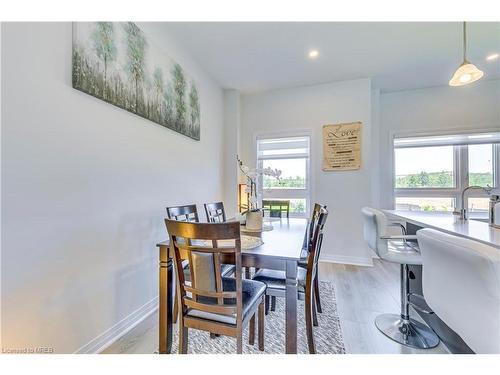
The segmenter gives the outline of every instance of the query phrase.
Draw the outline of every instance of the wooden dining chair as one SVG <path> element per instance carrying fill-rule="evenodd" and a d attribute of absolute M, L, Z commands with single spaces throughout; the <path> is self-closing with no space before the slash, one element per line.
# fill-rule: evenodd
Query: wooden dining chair
<path fill-rule="evenodd" d="M 199 222 L 199 218 L 196 204 L 189 204 L 191 205 L 176 206 L 166 207 L 168 218 L 178 221 L 185 222 Z M 222 264 L 221 268 L 223 276 L 229 276 L 234 273 L 235 268 L 234 265 L 230 265 Z M 178 316 L 178 306 L 177 299 L 174 298 L 173 318 L 173 322 L 176 323 Z M 184 261 L 184 271 L 189 279 L 188 270 L 188 261 Z"/>
<path fill-rule="evenodd" d="M 298 267 L 297 275 L 298 291 L 298 298 L 305 301 L 305 312 L 306 328 L 309 350 L 311 354 L 316 354 L 313 332 L 313 325 L 317 326 L 316 304 L 315 293 L 318 293 L 314 286 L 314 281 L 317 275 L 318 263 L 323 236 L 323 229 L 328 216 L 328 212 L 326 208 L 320 207 L 317 214 L 313 217 L 314 223 L 312 223 L 313 231 L 307 259 L 307 268 Z M 273 297 L 285 297 L 286 281 L 285 272 L 265 269 L 262 269 L 255 273 L 253 280 L 264 282 L 267 286 L 266 293 L 266 302 L 269 303 L 268 296 Z"/>
<path fill-rule="evenodd" d="M 223 202 L 217 202 L 213 203 L 208 203 L 204 204 L 207 220 L 207 222 L 212 223 L 219 223 L 226 222 L 226 217 Z"/>
<path fill-rule="evenodd" d="M 286 217 L 289 218 L 290 206 L 290 200 L 263 200 L 262 202 L 262 206 L 264 210 L 265 211 L 269 211 L 269 217 L 274 218 L 281 218 L 283 212 L 286 213 Z"/>
<path fill-rule="evenodd" d="M 305 257 L 299 262 L 299 267 L 307 268 L 308 263 L 307 259 L 310 252 L 310 248 L 312 245 L 313 236 L 315 231 L 315 227 L 314 226 L 318 224 L 318 219 L 319 215 L 322 211 L 327 209 L 327 205 L 322 205 L 318 203 L 315 203 L 311 216 L 310 223 L 308 230 L 307 236 Z M 322 309 L 321 305 L 319 287 L 319 270 L 316 270 L 314 281 L 313 280 L 315 292 L 314 294 L 316 302 L 317 312 L 322 314 Z"/>
<path fill-rule="evenodd" d="M 199 218 L 196 204 L 192 204 L 190 205 L 166 207 L 168 218 L 179 221 L 199 222 Z"/>
<path fill-rule="evenodd" d="M 243 329 L 249 324 L 249 344 L 254 346 L 255 334 L 255 320 L 258 313 L 258 342 L 259 350 L 264 351 L 264 300 L 266 285 L 258 281 L 242 279 L 242 265 L 240 231 L 239 222 L 223 223 L 203 223 L 181 222 L 165 218 L 166 227 L 170 238 L 170 249 L 173 253 L 178 289 L 177 297 L 180 308 L 179 325 L 179 353 L 183 354 L 187 353 L 189 328 L 207 331 L 211 333 L 229 336 L 237 338 L 237 353 L 242 353 L 242 345 Z M 220 271 L 223 263 L 236 265 L 235 278 L 224 277 Z M 183 264 L 188 259 L 190 280 L 186 280 Z"/>
<path fill-rule="evenodd" d="M 327 206 L 315 203 L 314 207 L 312 211 L 311 216 L 308 227 L 305 234 L 304 239 L 302 257 L 301 261 L 299 261 L 298 266 L 307 269 L 308 261 L 308 256 L 310 252 L 310 248 L 312 244 L 312 239 L 315 230 L 315 226 L 318 222 L 318 216 L 323 208 L 326 210 Z M 314 296 L 315 296 L 316 308 L 318 313 L 322 313 L 322 309 L 320 297 L 319 284 L 319 272 L 317 269 L 313 283 L 315 291 Z M 276 296 L 270 296 L 270 305 L 266 306 L 266 309 L 270 309 L 271 311 L 275 311 L 276 300 Z M 317 319 L 314 325 L 317 326 Z"/>

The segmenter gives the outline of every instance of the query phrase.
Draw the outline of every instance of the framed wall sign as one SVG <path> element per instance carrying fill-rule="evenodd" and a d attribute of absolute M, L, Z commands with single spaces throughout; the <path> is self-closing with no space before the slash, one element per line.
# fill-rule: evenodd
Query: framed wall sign
<path fill-rule="evenodd" d="M 353 122 L 351 123 L 343 123 L 323 126 L 323 171 L 329 171 L 358 170 L 361 166 L 361 152 L 362 122 Z"/>

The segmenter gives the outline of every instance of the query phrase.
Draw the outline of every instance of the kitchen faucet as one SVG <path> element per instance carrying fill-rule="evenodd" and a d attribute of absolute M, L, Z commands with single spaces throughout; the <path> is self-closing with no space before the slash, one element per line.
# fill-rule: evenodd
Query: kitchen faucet
<path fill-rule="evenodd" d="M 493 188 L 488 185 L 485 187 L 478 186 L 472 185 L 474 186 L 469 186 L 463 189 L 462 193 L 461 194 L 461 207 L 460 211 L 454 211 L 453 214 L 458 215 L 459 215 L 461 220 L 466 220 L 468 219 L 467 214 L 467 209 L 465 206 L 465 194 L 467 190 L 474 189 L 483 190 L 486 194 L 490 195 L 490 194 L 493 189 Z"/>

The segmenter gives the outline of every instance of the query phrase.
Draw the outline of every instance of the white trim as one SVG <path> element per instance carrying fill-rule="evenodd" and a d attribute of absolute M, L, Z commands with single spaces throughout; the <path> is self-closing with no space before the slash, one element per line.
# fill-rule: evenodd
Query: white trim
<path fill-rule="evenodd" d="M 457 134 L 447 134 L 435 136 L 409 136 L 401 137 L 395 136 L 394 141 L 394 148 L 406 148 L 421 147 L 440 146 L 465 145 L 499 143 L 500 141 L 500 131 L 495 132 L 479 133 L 472 132 Z"/>
<path fill-rule="evenodd" d="M 159 300 L 157 296 L 108 329 L 78 349 L 74 354 L 96 354 L 101 352 L 111 345 L 124 335 L 130 331 L 145 319 L 156 311 L 158 307 Z"/>
<path fill-rule="evenodd" d="M 353 265 L 358 266 L 369 266 L 369 267 L 373 266 L 373 262 L 371 257 L 362 257 L 343 255 L 335 255 L 327 256 L 321 255 L 319 261 L 326 263 L 336 263 Z"/>
<path fill-rule="evenodd" d="M 394 138 L 417 137 L 438 136 L 470 134 L 487 133 L 494 132 L 498 132 L 498 127 L 470 128 L 451 128 L 444 130 L 434 130 L 432 131 L 428 129 L 412 130 L 391 130 L 390 135 L 392 147 L 394 148 L 393 142 Z"/>
<path fill-rule="evenodd" d="M 500 144 L 498 144 L 494 146 L 493 163 L 493 169 L 495 174 L 494 177 L 494 187 L 495 185 L 497 189 L 500 189 Z"/>

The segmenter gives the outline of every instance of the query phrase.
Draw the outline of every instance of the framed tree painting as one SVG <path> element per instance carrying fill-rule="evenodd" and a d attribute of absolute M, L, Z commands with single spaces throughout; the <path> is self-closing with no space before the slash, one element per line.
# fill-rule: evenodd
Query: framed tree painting
<path fill-rule="evenodd" d="M 132 22 L 74 22 L 73 28 L 72 71 L 72 84 L 74 88 L 194 139 L 200 141 L 200 101 L 197 86 L 181 66 L 166 55 L 152 43 L 138 26 Z"/>

